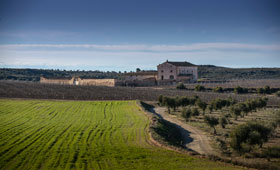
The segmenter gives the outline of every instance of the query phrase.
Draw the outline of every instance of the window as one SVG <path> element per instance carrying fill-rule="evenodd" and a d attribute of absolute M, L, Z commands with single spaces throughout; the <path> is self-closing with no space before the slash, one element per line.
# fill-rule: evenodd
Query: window
<path fill-rule="evenodd" d="M 165 71 L 161 70 L 162 73 Z"/>
<path fill-rule="evenodd" d="M 174 78 L 174 76 L 172 75 L 170 75 L 170 79 L 173 80 Z"/>
<path fill-rule="evenodd" d="M 165 79 L 164 78 L 164 76 L 161 76 L 161 80 Z"/>
<path fill-rule="evenodd" d="M 171 74 L 173 71 L 174 70 L 170 70 Z"/>

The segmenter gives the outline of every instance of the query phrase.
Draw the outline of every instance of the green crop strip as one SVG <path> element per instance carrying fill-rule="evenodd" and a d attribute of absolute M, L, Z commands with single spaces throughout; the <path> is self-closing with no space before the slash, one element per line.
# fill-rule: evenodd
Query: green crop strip
<path fill-rule="evenodd" d="M 197 159 L 184 154 L 166 150 L 149 144 L 148 142 L 148 130 L 149 120 L 137 105 L 135 101 L 97 101 L 93 102 L 85 101 L 53 101 L 31 100 L 8 100 L 0 99 L 0 169 L 92 169 L 96 170 L 111 169 L 115 170 L 150 169 L 210 169 L 235 169 L 236 167 L 214 162 L 204 159 Z"/>

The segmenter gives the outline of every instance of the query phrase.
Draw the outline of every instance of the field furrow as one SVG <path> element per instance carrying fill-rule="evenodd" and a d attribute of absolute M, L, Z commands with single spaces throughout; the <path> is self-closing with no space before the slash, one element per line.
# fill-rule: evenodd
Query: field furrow
<path fill-rule="evenodd" d="M 205 159 L 200 160 L 196 158 L 192 158 L 188 155 L 170 151 L 150 145 L 147 141 L 149 140 L 147 132 L 149 121 L 138 106 L 135 101 L 98 101 L 94 102 L 86 101 L 51 101 L 29 100 L 10 100 L 0 99 L 0 169 L 92 169 L 97 170 L 110 169 L 119 170 L 142 169 L 187 169 L 191 168 L 196 169 L 225 169 L 225 164 L 211 162 Z M 227 169 L 235 169 L 236 167 L 226 165 Z"/>

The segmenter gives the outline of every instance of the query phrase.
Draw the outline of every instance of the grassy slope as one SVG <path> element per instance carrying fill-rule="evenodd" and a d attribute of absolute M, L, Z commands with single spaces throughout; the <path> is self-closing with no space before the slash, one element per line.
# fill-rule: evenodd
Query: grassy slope
<path fill-rule="evenodd" d="M 194 158 L 187 155 L 166 150 L 152 146 L 147 143 L 148 138 L 147 131 L 149 122 L 134 101 L 94 102 L 66 101 L 15 100 L 0 100 L 0 169 L 69 169 L 73 168 L 78 169 L 148 169 L 226 169 L 225 164 L 213 162 L 203 159 Z M 233 169 L 237 167 L 227 165 L 227 169 Z"/>

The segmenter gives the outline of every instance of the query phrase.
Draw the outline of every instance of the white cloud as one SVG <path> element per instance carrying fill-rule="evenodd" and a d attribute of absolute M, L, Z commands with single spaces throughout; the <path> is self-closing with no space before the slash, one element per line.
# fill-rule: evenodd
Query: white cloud
<path fill-rule="evenodd" d="M 85 50 L 103 50 L 112 51 L 116 50 L 127 51 L 148 51 L 163 52 L 170 51 L 174 52 L 178 51 L 182 51 L 205 50 L 226 50 L 230 49 L 237 50 L 280 50 L 280 44 L 263 45 L 257 44 L 230 43 L 195 43 L 197 44 L 177 45 L 109 45 L 87 44 L 8 44 L 0 45 L 0 50 L 11 50 L 34 49 L 32 50 L 41 49 L 73 49 L 78 50 L 76 49 Z"/>
<path fill-rule="evenodd" d="M 0 45 L 0 67 L 23 67 L 50 68 L 87 69 L 116 70 L 133 70 L 138 67 L 142 69 L 156 69 L 156 65 L 166 60 L 166 59 L 176 61 L 187 61 L 192 62 L 195 64 L 210 64 L 224 66 L 235 66 L 237 65 L 245 67 L 263 67 L 280 66 L 279 45 L 258 45 L 250 44 L 228 43 L 198 43 L 200 44 L 180 45 L 107 45 L 85 44 L 20 44 Z"/>

